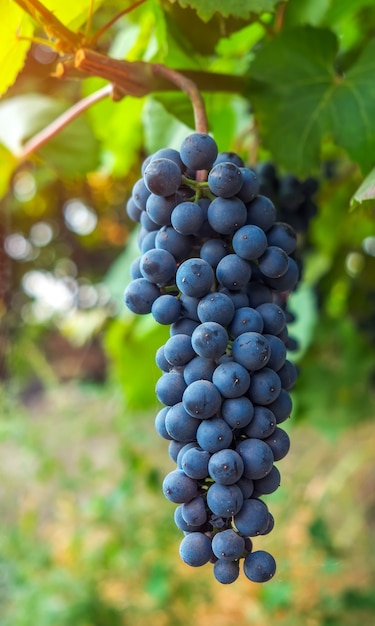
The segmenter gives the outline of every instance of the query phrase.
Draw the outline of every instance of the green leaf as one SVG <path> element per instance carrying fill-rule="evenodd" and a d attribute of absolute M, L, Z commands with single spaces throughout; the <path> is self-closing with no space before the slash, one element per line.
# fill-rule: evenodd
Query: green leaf
<path fill-rule="evenodd" d="M 178 0 L 179 4 L 184 8 L 189 7 L 196 10 L 199 17 L 204 21 L 208 21 L 216 12 L 225 17 L 233 16 L 245 19 L 252 13 L 261 13 L 267 11 L 273 11 L 279 0 L 233 0 L 229 2 L 226 0 Z M 174 0 L 169 0 L 173 2 Z"/>
<path fill-rule="evenodd" d="M 97 103 L 86 112 L 94 134 L 101 144 L 105 169 L 115 175 L 124 176 L 129 172 L 132 166 L 137 159 L 143 143 L 142 112 L 144 105 L 144 99 L 128 96 L 117 102 L 113 102 L 109 97 Z M 92 78 L 85 80 L 84 91 L 85 95 L 91 94 L 107 83 L 101 79 Z"/>
<path fill-rule="evenodd" d="M 27 52 L 31 44 L 31 40 L 23 40 L 19 37 L 24 37 L 31 38 L 33 34 L 34 28 L 31 20 L 22 9 L 11 0 L 0 0 L 0 39 L 1 43 L 0 50 L 0 95 L 6 92 L 9 87 L 13 84 L 26 59 Z"/>
<path fill-rule="evenodd" d="M 0 141 L 14 156 L 20 156 L 24 142 L 45 127 L 67 109 L 69 105 L 43 95 L 31 94 L 11 98 L 0 103 Z M 69 176 L 87 172 L 95 168 L 97 164 L 97 143 L 84 116 L 80 116 L 46 144 L 39 149 L 37 153 L 53 167 Z"/>
<path fill-rule="evenodd" d="M 374 167 L 364 180 L 351 199 L 351 206 L 354 208 L 359 205 L 363 205 L 363 203 L 369 204 L 374 207 L 375 201 L 375 169 Z"/>
<path fill-rule="evenodd" d="M 336 75 L 334 67 L 338 46 L 337 40 L 332 31 L 305 26 L 284 30 L 278 37 L 264 45 L 257 55 L 250 69 L 254 81 L 252 99 L 261 136 L 278 163 L 301 175 L 319 166 L 321 143 L 326 136 L 331 135 L 337 144 L 345 148 L 353 161 L 357 162 L 365 172 L 374 164 L 375 142 L 375 119 L 373 113 L 375 105 L 375 85 L 372 77 L 375 71 L 375 40 L 371 42 L 358 60 L 343 77 Z"/>

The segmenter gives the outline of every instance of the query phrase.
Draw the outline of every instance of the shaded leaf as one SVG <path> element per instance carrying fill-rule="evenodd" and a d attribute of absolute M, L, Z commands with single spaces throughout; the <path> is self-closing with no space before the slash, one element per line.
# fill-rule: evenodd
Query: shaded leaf
<path fill-rule="evenodd" d="M 196 10 L 199 17 L 204 21 L 208 21 L 216 12 L 225 17 L 233 16 L 245 19 L 249 17 L 250 13 L 261 13 L 267 11 L 273 11 L 279 0 L 234 0 L 230 2 L 226 0 L 177 0 L 182 7 L 189 7 Z"/>
<path fill-rule="evenodd" d="M 374 162 L 375 144 L 375 120 L 372 113 L 375 105 L 375 86 L 372 79 L 375 69 L 375 41 L 370 42 L 366 50 L 344 77 L 337 76 L 334 65 L 338 48 L 337 39 L 331 31 L 307 26 L 283 31 L 276 39 L 267 43 L 259 52 L 251 66 L 251 75 L 254 80 L 252 98 L 260 131 L 265 143 L 279 163 L 298 174 L 304 174 L 319 165 L 321 143 L 325 136 L 332 135 L 336 143 L 345 148 L 352 159 L 360 164 L 363 170 L 368 170 Z"/>
<path fill-rule="evenodd" d="M 34 28 L 30 18 L 12 0 L 0 0 L 0 39 L 1 43 L 0 50 L 0 95 L 6 92 L 9 87 L 13 84 L 26 59 L 27 52 L 31 44 L 31 40 L 23 40 L 19 37 L 26 37 L 31 38 L 34 32 Z"/>

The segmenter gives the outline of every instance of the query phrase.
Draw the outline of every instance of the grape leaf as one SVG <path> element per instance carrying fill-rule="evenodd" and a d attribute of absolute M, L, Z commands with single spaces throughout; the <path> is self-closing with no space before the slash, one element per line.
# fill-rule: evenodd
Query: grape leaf
<path fill-rule="evenodd" d="M 32 37 L 34 28 L 30 18 L 11 0 L 0 0 L 0 39 L 1 43 L 0 50 L 0 96 L 7 91 L 7 90 L 14 82 L 25 61 L 27 52 L 31 44 L 31 40 L 23 40 L 19 37 Z"/>
<path fill-rule="evenodd" d="M 249 17 L 250 13 L 261 13 L 267 11 L 273 11 L 276 4 L 281 0 L 233 0 L 229 2 L 226 0 L 178 0 L 179 4 L 184 8 L 189 7 L 196 10 L 199 17 L 204 21 L 208 21 L 217 12 L 226 18 L 232 16 L 245 19 Z M 176 0 L 170 0 L 172 3 Z"/>
<path fill-rule="evenodd" d="M 372 113 L 375 106 L 375 86 L 372 79 L 375 69 L 375 40 L 371 42 L 361 56 L 343 77 L 335 72 L 335 62 L 338 48 L 337 37 L 329 30 L 305 26 L 284 30 L 278 37 L 264 45 L 257 55 L 250 69 L 253 81 L 251 96 L 260 135 L 278 163 L 300 175 L 318 167 L 321 143 L 325 136 L 331 135 L 339 146 L 344 147 L 353 161 L 357 162 L 364 171 L 368 171 L 375 162 L 375 119 Z"/>

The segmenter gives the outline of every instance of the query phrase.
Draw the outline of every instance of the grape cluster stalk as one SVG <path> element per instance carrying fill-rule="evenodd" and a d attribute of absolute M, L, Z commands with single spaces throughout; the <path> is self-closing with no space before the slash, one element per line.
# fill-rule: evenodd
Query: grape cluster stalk
<path fill-rule="evenodd" d="M 179 150 L 163 149 L 147 158 L 142 167 L 142 176 L 134 185 L 127 207 L 128 216 L 140 224 L 138 239 L 140 255 L 131 266 L 131 281 L 125 290 L 125 304 L 135 314 L 151 314 L 158 323 L 170 326 L 170 338 L 157 351 L 156 362 L 162 373 L 156 385 L 156 395 L 162 406 L 155 419 L 156 432 L 169 442 L 169 454 L 177 466 L 163 480 L 163 492 L 167 499 L 176 504 L 174 520 L 184 535 L 180 545 L 180 558 L 193 568 L 212 562 L 215 579 L 225 585 L 238 579 L 241 564 L 246 577 L 254 582 L 266 582 L 274 576 L 277 563 L 267 550 L 253 550 L 253 538 L 271 532 L 274 519 L 262 497 L 276 491 L 280 484 L 280 473 L 276 464 L 289 452 L 290 439 L 281 425 L 292 413 L 290 392 L 297 378 L 296 368 L 287 357 L 291 339 L 288 334 L 286 304 L 300 277 L 295 257 L 296 235 L 290 225 L 277 221 L 275 206 L 271 200 L 260 193 L 258 176 L 233 152 L 219 152 L 214 139 L 208 134 L 195 132 L 184 139 Z"/>

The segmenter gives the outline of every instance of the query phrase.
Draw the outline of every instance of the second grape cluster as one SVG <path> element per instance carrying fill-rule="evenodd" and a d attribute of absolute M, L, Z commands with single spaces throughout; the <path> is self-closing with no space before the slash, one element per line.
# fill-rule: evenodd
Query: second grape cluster
<path fill-rule="evenodd" d="M 169 442 L 169 452 L 177 467 L 164 478 L 163 489 L 166 498 L 177 504 L 174 523 L 185 533 L 180 546 L 180 557 L 193 568 L 212 561 L 214 577 L 225 585 L 237 579 L 242 561 L 244 574 L 253 582 L 265 582 L 274 576 L 276 565 L 273 556 L 264 550 L 253 550 L 252 538 L 272 531 L 274 521 L 262 496 L 273 493 L 280 485 L 280 474 L 276 465 L 289 451 L 289 437 L 280 424 L 290 416 L 292 404 L 289 392 L 296 380 L 296 367 L 286 358 L 289 345 L 287 298 L 298 282 L 299 273 L 295 258 L 296 234 L 288 224 L 276 221 L 276 209 L 271 200 L 259 192 L 259 182 L 255 173 L 246 167 L 238 155 L 228 152 L 219 153 L 216 143 L 209 135 L 194 132 L 184 140 L 179 151 L 164 148 L 147 159 L 127 205 L 128 216 L 141 224 L 138 240 L 141 254 L 132 266 L 132 281 L 125 290 L 125 303 L 135 314 L 152 314 L 158 323 L 170 325 L 170 339 L 157 351 L 156 360 L 162 372 L 156 386 L 156 396 L 164 406 L 156 415 L 156 431 Z"/>

